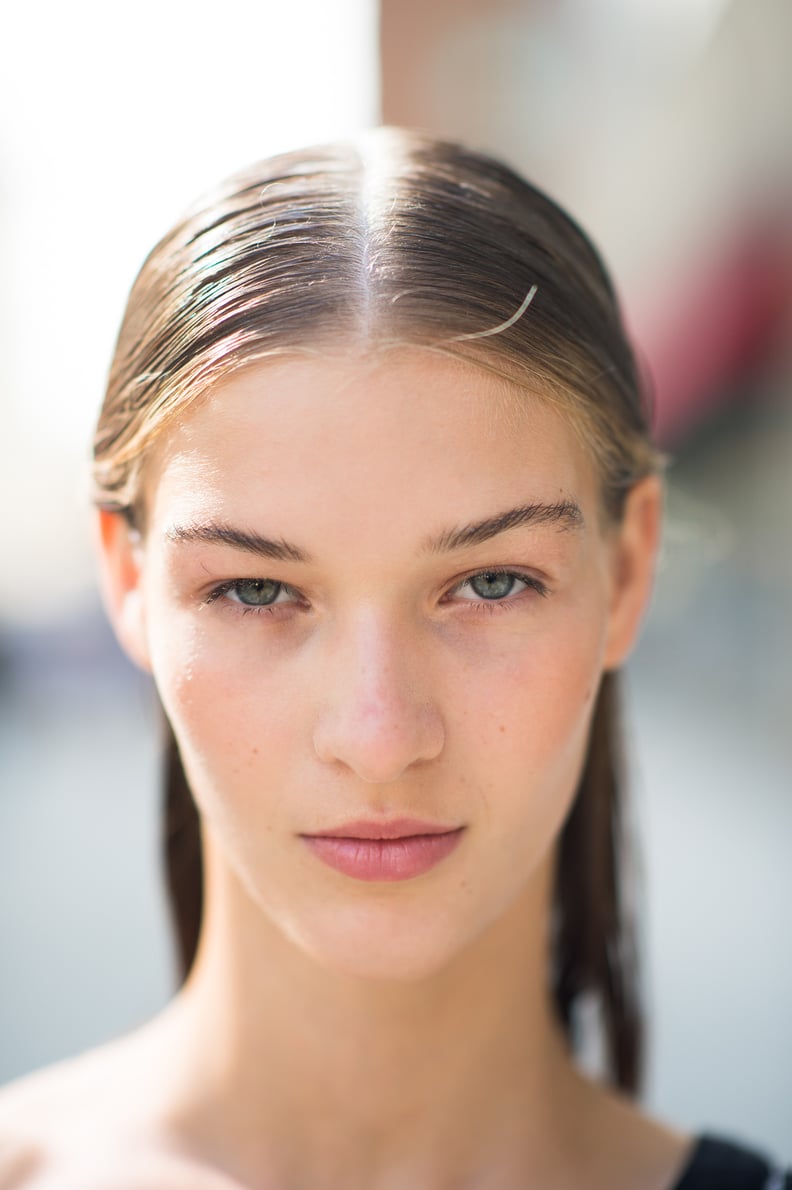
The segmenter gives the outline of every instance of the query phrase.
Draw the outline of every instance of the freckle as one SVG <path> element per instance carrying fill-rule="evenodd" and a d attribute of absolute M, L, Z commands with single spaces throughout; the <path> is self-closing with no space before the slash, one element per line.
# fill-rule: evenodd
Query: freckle
<path fill-rule="evenodd" d="M 500 733 L 504 733 L 506 729 L 505 730 L 505 725 L 500 725 L 499 728 Z"/>
<path fill-rule="evenodd" d="M 259 749 L 256 747 L 253 748 L 253 753 L 254 755 L 258 755 L 259 753 Z"/>

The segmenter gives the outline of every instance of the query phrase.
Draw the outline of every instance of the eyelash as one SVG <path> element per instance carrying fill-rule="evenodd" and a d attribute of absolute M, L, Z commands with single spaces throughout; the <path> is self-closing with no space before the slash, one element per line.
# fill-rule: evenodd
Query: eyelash
<path fill-rule="evenodd" d="M 504 575 L 525 583 L 528 590 L 544 598 L 550 594 L 548 586 L 540 580 L 530 575 L 504 567 L 486 567 L 472 574 L 461 580 L 450 589 L 453 591 L 469 583 L 474 579 L 486 575 Z M 498 600 L 490 600 L 480 599 L 463 601 L 469 605 L 467 610 L 489 614 L 508 611 L 528 592 L 524 591 Z"/>
<path fill-rule="evenodd" d="M 245 582 L 266 580 L 235 579 L 222 583 L 211 591 L 201 606 L 206 606 L 221 601 L 225 611 L 235 615 L 245 615 L 252 613 L 257 616 L 264 614 L 272 616 L 278 614 L 278 608 L 285 606 L 296 606 L 296 604 L 246 605 L 237 600 L 225 599 L 226 595 Z M 483 569 L 467 576 L 452 587 L 451 591 L 457 590 L 473 580 L 484 575 L 504 575 L 525 583 L 528 590 L 543 598 L 547 597 L 550 593 L 548 586 L 540 580 L 530 575 L 504 567 L 495 566 Z M 480 599 L 462 601 L 469 605 L 468 610 L 488 614 L 509 611 L 528 591 L 523 591 L 514 596 L 510 596 L 497 600 Z M 298 591 L 287 584 L 280 582 L 278 594 L 285 591 L 294 595 L 300 595 Z"/>

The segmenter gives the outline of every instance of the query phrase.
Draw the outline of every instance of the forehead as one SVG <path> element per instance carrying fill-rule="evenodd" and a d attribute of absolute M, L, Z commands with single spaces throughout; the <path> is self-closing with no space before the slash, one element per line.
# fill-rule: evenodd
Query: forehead
<path fill-rule="evenodd" d="M 159 516 L 242 515 L 277 504 L 279 510 L 308 507 L 318 524 L 332 511 L 367 510 L 401 518 L 437 507 L 438 511 L 479 514 L 482 506 L 508 498 L 557 500 L 559 496 L 585 503 L 597 499 L 595 470 L 566 414 L 551 404 L 544 393 L 523 390 L 472 364 L 420 349 L 401 349 L 373 354 L 338 354 L 257 362 L 239 370 L 202 397 L 163 433 L 144 473 L 144 497 L 149 510 Z"/>

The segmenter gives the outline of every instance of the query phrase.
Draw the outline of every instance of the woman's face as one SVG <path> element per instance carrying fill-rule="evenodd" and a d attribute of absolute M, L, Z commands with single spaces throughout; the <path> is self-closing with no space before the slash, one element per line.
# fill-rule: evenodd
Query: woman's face
<path fill-rule="evenodd" d="M 599 512 L 597 476 L 574 431 L 552 406 L 522 393 L 520 418 L 502 416 L 503 385 L 484 371 L 415 349 L 370 357 L 351 354 L 250 366 L 221 385 L 170 430 L 149 462 L 146 480 L 147 531 L 139 551 L 126 544 L 117 518 L 104 524 L 106 586 L 119 633 L 130 652 L 152 671 L 179 743 L 205 828 L 254 903 L 283 934 L 324 965 L 361 974 L 412 979 L 438 969 L 531 894 L 532 881 L 554 846 L 580 776 L 595 696 L 603 668 L 619 665 L 631 642 L 649 589 L 659 497 L 653 480 L 634 491 L 621 532 L 604 530 Z M 408 817 L 460 831 L 452 850 L 426 870 L 393 880 L 348 873 L 326 863 L 304 838 L 356 820 L 385 821 Z"/>

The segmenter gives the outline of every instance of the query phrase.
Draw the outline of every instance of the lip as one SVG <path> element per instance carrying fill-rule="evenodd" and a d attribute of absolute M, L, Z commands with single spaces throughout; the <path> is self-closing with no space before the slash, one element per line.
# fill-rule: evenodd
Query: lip
<path fill-rule="evenodd" d="M 466 827 L 452 828 L 409 820 L 397 820 L 384 825 L 367 822 L 351 823 L 335 830 L 317 835 L 300 835 L 301 839 L 316 857 L 335 870 L 359 880 L 373 882 L 393 882 L 410 879 L 429 871 L 453 851 L 461 839 Z M 348 835 L 344 832 L 353 830 L 360 832 L 366 829 L 367 834 Z"/>
<path fill-rule="evenodd" d="M 433 835 L 449 833 L 461 828 L 449 825 L 411 818 L 400 818 L 378 822 L 374 820 L 357 820 L 345 823 L 335 828 L 315 832 L 305 837 L 367 839 L 387 840 L 422 835 Z"/>

